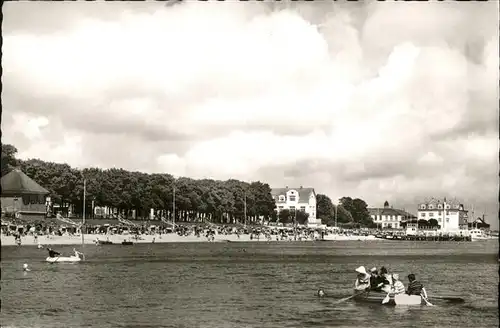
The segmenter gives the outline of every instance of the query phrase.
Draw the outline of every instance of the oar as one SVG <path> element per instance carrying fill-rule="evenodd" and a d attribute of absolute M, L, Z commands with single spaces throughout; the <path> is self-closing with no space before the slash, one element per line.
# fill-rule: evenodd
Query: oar
<path fill-rule="evenodd" d="M 433 304 L 429 302 L 427 298 L 427 294 L 425 288 L 422 288 L 420 295 L 422 299 L 423 299 L 427 306 L 434 306 Z"/>
<path fill-rule="evenodd" d="M 427 298 L 423 295 L 421 293 L 421 298 L 423 299 L 427 306 L 434 306 L 433 304 L 429 302 Z"/>
<path fill-rule="evenodd" d="M 438 299 L 443 300 L 454 303 L 464 303 L 465 301 L 464 299 L 460 297 L 448 296 L 441 296 L 434 295 L 429 297 L 429 298 L 434 299 Z"/>
<path fill-rule="evenodd" d="M 363 294 L 367 292 L 365 291 L 364 291 L 360 293 L 357 293 L 348 297 L 341 299 L 331 304 L 336 305 L 351 299 L 355 297 Z"/>
<path fill-rule="evenodd" d="M 382 304 L 385 304 L 389 302 L 390 300 L 390 292 L 388 292 L 386 296 L 382 301 Z"/>

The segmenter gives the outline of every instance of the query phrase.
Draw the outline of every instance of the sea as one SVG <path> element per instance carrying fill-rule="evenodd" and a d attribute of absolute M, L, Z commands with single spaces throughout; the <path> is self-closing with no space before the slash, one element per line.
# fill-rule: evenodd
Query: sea
<path fill-rule="evenodd" d="M 415 327 L 499 327 L 498 295 L 499 291 L 498 240 L 475 242 L 337 241 L 312 242 L 194 243 L 85 246 L 77 248 L 87 256 L 85 262 L 49 264 L 45 262 L 47 252 L 34 246 L 1 246 L 1 327 L 179 327 L 194 328 L 253 327 L 257 328 L 278 327 L 377 327 L 392 328 Z M 432 306 L 386 307 L 376 304 L 365 304 L 339 300 L 352 294 L 356 268 L 362 264 L 367 268 L 385 266 L 391 272 L 398 273 L 406 285 L 406 276 L 413 272 L 425 286 L 428 294 L 459 296 L 465 299 L 464 304 L 445 304 Z M 74 246 L 58 246 L 56 250 L 70 255 Z M 317 298 L 318 289 L 323 289 L 329 297 Z M 23 272 L 23 263 L 28 264 L 31 272 Z"/>

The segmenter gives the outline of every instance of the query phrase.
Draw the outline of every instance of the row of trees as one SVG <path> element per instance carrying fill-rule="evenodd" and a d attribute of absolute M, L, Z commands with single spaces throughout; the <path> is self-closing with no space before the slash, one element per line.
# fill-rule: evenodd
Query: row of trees
<path fill-rule="evenodd" d="M 17 150 L 13 145 L 2 145 L 2 176 L 14 167 L 17 167 L 49 191 L 53 202 L 64 208 L 66 204 L 72 205 L 75 214 L 80 215 L 83 211 L 83 181 L 86 180 L 87 214 L 92 212 L 92 203 L 96 206 L 106 206 L 118 212 L 125 218 L 130 218 L 134 210 L 137 217 L 148 217 L 151 207 L 161 212 L 159 214 L 169 220 L 173 220 L 173 200 L 175 187 L 175 221 L 205 221 L 225 223 L 244 222 L 256 222 L 261 218 L 275 222 L 304 224 L 308 219 L 308 214 L 301 211 L 282 210 L 277 215 L 275 202 L 271 194 L 271 189 L 268 184 L 259 181 L 248 183 L 232 179 L 225 181 L 206 179 L 197 180 L 183 177 L 175 178 L 169 174 L 148 174 L 140 172 L 132 172 L 121 169 L 111 169 L 87 168 L 80 170 L 65 164 L 46 162 L 38 159 L 20 160 L 16 158 Z M 368 213 L 367 205 L 362 199 L 346 197 L 341 198 L 338 206 L 334 205 L 327 195 L 317 194 L 317 217 L 326 225 L 371 226 L 373 223 Z"/>
<path fill-rule="evenodd" d="M 367 203 L 363 200 L 358 198 L 344 197 L 340 198 L 338 205 L 334 205 L 331 199 L 326 195 L 322 194 L 318 194 L 316 198 L 317 206 L 317 218 L 321 220 L 324 224 L 331 226 L 337 225 L 348 228 L 355 228 L 366 227 L 373 228 L 377 226 L 373 221 L 369 213 Z"/>

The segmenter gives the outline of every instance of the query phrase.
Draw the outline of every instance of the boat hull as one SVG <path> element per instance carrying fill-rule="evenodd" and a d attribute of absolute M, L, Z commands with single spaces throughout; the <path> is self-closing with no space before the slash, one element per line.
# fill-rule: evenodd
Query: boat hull
<path fill-rule="evenodd" d="M 46 258 L 46 262 L 52 263 L 67 262 L 80 262 L 82 258 L 74 256 L 69 256 L 71 257 L 48 257 Z"/>
<path fill-rule="evenodd" d="M 390 295 L 388 303 L 382 304 L 382 301 L 386 298 L 387 294 L 385 293 L 370 292 L 365 294 L 359 295 L 354 297 L 353 300 L 360 303 L 378 304 L 388 306 L 400 306 L 421 305 L 425 305 L 425 301 L 423 300 L 421 296 L 415 295 L 408 295 L 404 294 L 394 295 Z"/>

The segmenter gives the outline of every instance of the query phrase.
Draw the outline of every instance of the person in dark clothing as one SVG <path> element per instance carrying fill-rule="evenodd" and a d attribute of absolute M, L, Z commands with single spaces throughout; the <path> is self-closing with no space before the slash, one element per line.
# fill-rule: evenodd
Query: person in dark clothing
<path fill-rule="evenodd" d="M 422 291 L 424 288 L 423 284 L 421 282 L 417 281 L 415 275 L 413 274 L 409 274 L 408 276 L 409 284 L 406 293 L 409 295 L 421 295 Z"/>
<path fill-rule="evenodd" d="M 53 258 L 54 257 L 61 255 L 60 253 L 55 251 L 50 248 L 47 248 L 47 249 L 49 253 L 49 257 Z"/>
<path fill-rule="evenodd" d="M 389 284 L 389 283 L 386 278 L 378 274 L 377 268 L 373 268 L 369 271 L 371 271 L 370 284 L 372 292 L 373 291 L 380 292 L 382 289 L 384 285 Z"/>

